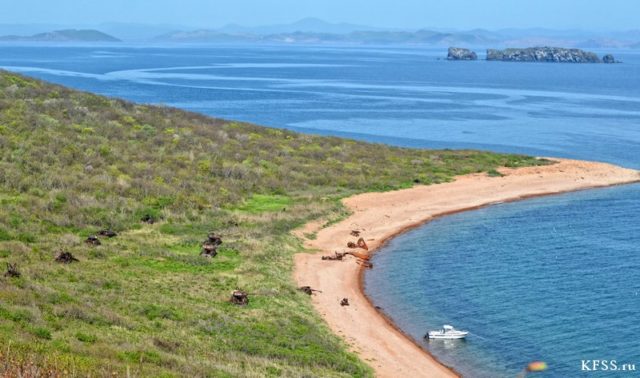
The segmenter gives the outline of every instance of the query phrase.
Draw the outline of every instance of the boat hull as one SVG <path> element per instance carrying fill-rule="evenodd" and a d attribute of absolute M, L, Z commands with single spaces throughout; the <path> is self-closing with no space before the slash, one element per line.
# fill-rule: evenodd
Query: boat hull
<path fill-rule="evenodd" d="M 430 332 L 423 336 L 427 339 L 434 340 L 458 340 L 466 338 L 469 333 L 470 332 L 462 332 L 450 334 L 443 334 L 439 332 Z"/>
<path fill-rule="evenodd" d="M 462 339 L 466 338 L 467 334 L 451 335 L 439 335 L 435 334 L 435 335 L 428 334 L 424 336 L 429 339 L 438 339 L 449 340 Z"/>

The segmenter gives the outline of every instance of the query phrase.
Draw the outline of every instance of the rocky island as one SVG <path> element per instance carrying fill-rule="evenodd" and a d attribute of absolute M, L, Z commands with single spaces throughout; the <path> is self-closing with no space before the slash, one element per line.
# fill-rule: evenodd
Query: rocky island
<path fill-rule="evenodd" d="M 603 61 L 594 53 L 578 49 L 572 49 L 552 47 L 534 47 L 532 48 L 509 48 L 504 50 L 488 49 L 486 59 L 489 61 L 528 62 L 543 62 L 566 63 L 614 63 L 615 59 L 611 55 L 607 55 Z"/>
<path fill-rule="evenodd" d="M 477 60 L 477 54 L 469 49 L 463 48 L 449 47 L 448 52 L 447 60 Z"/>

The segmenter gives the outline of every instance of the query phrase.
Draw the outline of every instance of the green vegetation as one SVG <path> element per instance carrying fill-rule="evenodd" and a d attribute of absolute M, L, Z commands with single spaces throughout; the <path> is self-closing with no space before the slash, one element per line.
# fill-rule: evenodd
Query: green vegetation
<path fill-rule="evenodd" d="M 243 211 L 254 213 L 281 211 L 286 211 L 287 206 L 290 206 L 294 203 L 290 197 L 279 195 L 266 195 L 254 194 L 240 206 L 236 209 Z"/>
<path fill-rule="evenodd" d="M 505 175 L 501 173 L 498 170 L 494 169 L 490 169 L 487 173 L 488 176 L 491 177 L 502 177 Z"/>
<path fill-rule="evenodd" d="M 434 151 L 405 149 L 335 138 L 313 136 L 214 119 L 169 108 L 146 106 L 74 91 L 0 71 L 0 266 L 15 262 L 21 274 L 20 278 L 0 277 L 0 376 L 28 360 L 47 370 L 94 376 L 123 375 L 127 371 L 136 376 L 369 376 L 372 371 L 332 335 L 311 306 L 309 298 L 296 290 L 291 278 L 292 256 L 303 248 L 290 231 L 312 219 L 324 218 L 329 223 L 346 215 L 338 199 L 360 192 L 386 190 L 448 181 L 458 174 L 488 171 L 497 167 L 546 164 L 533 158 L 471 151 Z M 199 257 L 200 245 L 210 230 L 222 236 L 224 243 L 214 259 Z M 111 228 L 120 234 L 91 247 L 82 240 L 102 228 Z M 244 308 L 229 304 L 228 297 L 234 288 L 250 292 L 250 304 Z M 57 251 L 71 251 L 80 261 L 66 266 L 53 261 Z M 157 219 L 154 225 L 140 222 L 145 214 Z"/>

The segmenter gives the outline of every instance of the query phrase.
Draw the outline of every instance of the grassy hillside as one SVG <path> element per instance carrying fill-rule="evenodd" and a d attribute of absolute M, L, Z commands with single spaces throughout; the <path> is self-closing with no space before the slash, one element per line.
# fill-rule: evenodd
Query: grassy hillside
<path fill-rule="evenodd" d="M 417 182 L 428 184 L 451 180 L 454 175 L 491 170 L 499 166 L 520 166 L 546 163 L 528 157 L 468 151 L 434 151 L 405 149 L 326 137 L 317 137 L 210 118 L 174 109 L 146 106 L 74 91 L 0 71 L 0 269 L 7 263 L 15 263 L 22 276 L 0 278 L 0 376 L 21 367 L 81 376 L 133 375 L 145 376 L 368 376 L 372 372 L 331 333 L 311 307 L 309 298 L 296 290 L 291 277 L 292 255 L 303 249 L 289 231 L 316 217 L 330 222 L 345 215 L 338 199 L 358 192 L 408 187 Z M 216 258 L 199 257 L 201 244 L 210 230 L 222 236 L 223 243 Z M 120 234 L 95 247 L 84 243 L 85 237 L 107 227 Z M 249 306 L 239 307 L 227 302 L 233 289 L 243 289 L 251 294 Z M 59 251 L 71 252 L 80 262 L 66 265 L 53 261 Z M 157 220 L 153 225 L 139 221 L 145 215 Z"/>

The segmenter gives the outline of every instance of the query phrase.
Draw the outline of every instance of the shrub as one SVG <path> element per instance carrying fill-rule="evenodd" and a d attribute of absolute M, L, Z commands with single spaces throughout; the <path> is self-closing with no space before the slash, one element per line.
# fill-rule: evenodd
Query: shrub
<path fill-rule="evenodd" d="M 32 330 L 32 333 L 37 337 L 41 339 L 47 340 L 51 340 L 52 338 L 51 332 L 47 329 L 42 327 L 37 327 Z"/>
<path fill-rule="evenodd" d="M 94 343 L 97 341 L 97 337 L 93 335 L 92 335 L 79 332 L 75 334 L 76 338 L 76 339 L 84 343 Z"/>
<path fill-rule="evenodd" d="M 0 241 L 7 241 L 12 240 L 12 236 L 11 235 L 8 231 L 3 228 L 0 227 Z"/>
<path fill-rule="evenodd" d="M 491 177 L 503 177 L 504 175 L 495 169 L 490 169 L 487 173 L 488 176 Z"/>

